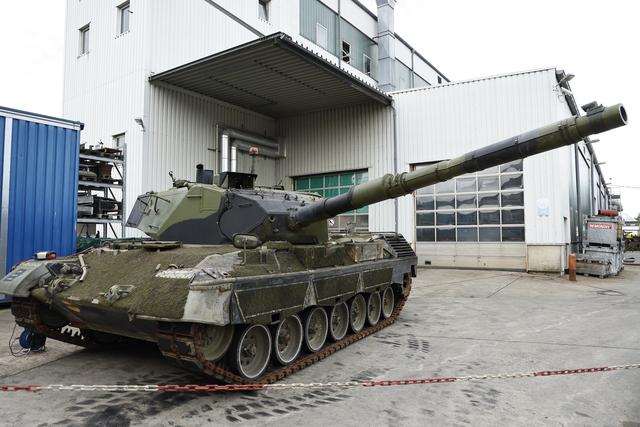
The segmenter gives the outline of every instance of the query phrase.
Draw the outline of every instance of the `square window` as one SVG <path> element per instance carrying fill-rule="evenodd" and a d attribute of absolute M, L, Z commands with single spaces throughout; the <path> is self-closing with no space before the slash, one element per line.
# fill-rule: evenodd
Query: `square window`
<path fill-rule="evenodd" d="M 436 216 L 436 221 L 437 225 L 455 225 L 455 213 L 453 212 L 438 212 Z"/>
<path fill-rule="evenodd" d="M 433 210 L 435 206 L 434 205 L 434 197 L 432 196 L 417 196 L 416 199 L 416 210 L 420 211 L 429 210 Z"/>
<path fill-rule="evenodd" d="M 470 195 L 457 195 L 456 199 L 457 203 L 457 208 L 460 209 L 474 209 L 477 207 L 476 202 L 476 196 L 477 195 L 474 194 Z"/>
<path fill-rule="evenodd" d="M 340 176 L 340 186 L 350 186 L 354 185 L 354 176 L 353 172 L 348 174 L 344 174 Z"/>
<path fill-rule="evenodd" d="M 472 228 L 463 228 L 457 228 L 457 242 L 478 242 L 478 229 L 474 227 Z"/>
<path fill-rule="evenodd" d="M 332 175 L 330 176 L 325 176 L 325 184 L 324 182 L 325 187 L 338 187 L 339 185 L 339 179 L 338 175 Z"/>
<path fill-rule="evenodd" d="M 500 227 L 479 227 L 479 242 L 500 242 Z"/>
<path fill-rule="evenodd" d="M 525 232 L 524 227 L 502 227 L 502 242 L 523 242 L 525 239 Z"/>
<path fill-rule="evenodd" d="M 324 177 L 322 176 L 313 176 L 311 177 L 310 178 L 310 187 L 308 188 L 315 189 L 319 189 L 324 187 Z"/>
<path fill-rule="evenodd" d="M 456 181 L 456 190 L 458 193 L 463 192 L 475 192 L 476 190 L 476 179 L 477 178 L 474 177 L 470 178 L 457 178 Z"/>
<path fill-rule="evenodd" d="M 418 189 L 416 192 L 417 195 L 432 195 L 434 192 L 434 185 L 430 185 L 430 186 Z"/>
<path fill-rule="evenodd" d="M 435 185 L 435 189 L 436 193 L 440 194 L 445 193 L 454 193 L 455 189 L 455 180 L 449 180 L 447 181 L 438 183 Z"/>
<path fill-rule="evenodd" d="M 520 192 L 507 193 L 507 192 L 501 194 L 502 204 L 503 207 L 516 206 L 524 206 L 524 194 L 521 190 Z"/>
<path fill-rule="evenodd" d="M 436 237 L 437 241 L 442 242 L 455 242 L 456 240 L 456 229 L 454 228 L 437 228 L 436 231 Z"/>
<path fill-rule="evenodd" d="M 368 173 L 366 172 L 356 172 L 355 175 L 354 180 L 355 180 L 354 184 L 357 185 L 358 185 L 367 181 L 368 179 Z"/>
<path fill-rule="evenodd" d="M 457 224 L 460 225 L 476 225 L 477 223 L 477 211 L 471 211 L 467 212 L 463 211 L 459 211 L 458 213 L 457 211 Z"/>
<path fill-rule="evenodd" d="M 479 211 L 479 224 L 482 225 L 500 224 L 500 210 L 491 210 L 489 211 Z"/>
<path fill-rule="evenodd" d="M 350 63 L 351 55 L 351 45 L 347 42 L 343 40 L 342 43 L 342 53 L 341 51 L 342 57 L 342 61 L 347 62 L 345 63 Z"/>
<path fill-rule="evenodd" d="M 453 195 L 439 195 L 437 196 L 436 197 L 436 206 L 438 210 L 443 209 L 454 209 L 455 207 L 455 196 Z"/>
<path fill-rule="evenodd" d="M 524 224 L 524 209 L 512 209 L 508 210 L 502 210 L 502 224 Z"/>
<path fill-rule="evenodd" d="M 130 28 L 130 14 L 131 16 L 130 7 L 130 2 L 128 1 L 118 6 L 118 33 L 121 34 L 128 32 Z"/>
<path fill-rule="evenodd" d="M 417 241 L 426 242 L 434 242 L 435 240 L 435 229 L 433 228 L 417 228 L 416 231 L 416 235 Z"/>
<path fill-rule="evenodd" d="M 479 200 L 479 206 L 480 208 L 487 207 L 499 207 L 500 205 L 499 193 L 489 193 L 487 194 L 481 194 L 478 196 Z"/>
<path fill-rule="evenodd" d="M 479 176 L 478 179 L 478 191 L 494 191 L 499 189 L 499 180 L 498 176 Z"/>
<path fill-rule="evenodd" d="M 506 189 L 519 189 L 523 188 L 522 173 L 517 175 L 509 175 L 501 176 L 501 189 L 505 190 Z"/>
<path fill-rule="evenodd" d="M 309 190 L 309 178 L 304 177 L 306 178 L 295 178 L 294 184 L 295 188 L 295 190 L 303 190 L 301 191 Z"/>
<path fill-rule="evenodd" d="M 79 55 L 81 55 L 89 53 L 90 27 L 88 23 L 87 25 L 79 29 Z"/>
<path fill-rule="evenodd" d="M 328 31 L 326 27 L 319 23 L 316 23 L 316 44 L 323 48 L 323 49 L 328 50 Z"/>
<path fill-rule="evenodd" d="M 258 0 L 258 15 L 261 20 L 265 21 L 269 21 L 269 0 Z"/>
<path fill-rule="evenodd" d="M 419 226 L 433 226 L 435 225 L 434 220 L 434 213 L 432 212 L 430 213 L 417 213 L 416 216 L 416 225 Z"/>

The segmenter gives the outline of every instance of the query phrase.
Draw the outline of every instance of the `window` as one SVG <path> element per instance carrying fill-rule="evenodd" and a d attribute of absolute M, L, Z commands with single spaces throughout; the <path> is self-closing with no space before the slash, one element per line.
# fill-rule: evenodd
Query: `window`
<path fill-rule="evenodd" d="M 363 70 L 366 75 L 370 76 L 372 75 L 371 68 L 371 58 L 365 54 L 363 54 Z"/>
<path fill-rule="evenodd" d="M 269 4 L 270 0 L 258 0 L 258 15 L 261 20 L 269 22 Z"/>
<path fill-rule="evenodd" d="M 124 147 L 125 143 L 125 133 L 121 133 L 123 134 L 118 134 L 113 136 L 113 144 L 114 148 L 120 148 Z"/>
<path fill-rule="evenodd" d="M 316 44 L 323 48 L 323 49 L 328 50 L 328 31 L 326 27 L 319 23 L 316 23 Z"/>
<path fill-rule="evenodd" d="M 90 25 L 88 24 L 83 27 L 79 29 L 79 55 L 83 55 L 89 53 L 89 45 Z"/>
<path fill-rule="evenodd" d="M 118 6 L 118 33 L 123 34 L 129 31 L 130 27 L 130 2 L 128 1 Z"/>
<path fill-rule="evenodd" d="M 523 242 L 525 238 L 524 231 L 524 195 L 522 175 L 522 160 L 510 163 L 469 174 L 416 191 L 416 237 L 418 242 Z"/>
<path fill-rule="evenodd" d="M 345 63 L 350 63 L 351 59 L 351 46 L 348 42 L 344 41 L 342 41 L 342 61 L 347 62 Z"/>
<path fill-rule="evenodd" d="M 294 177 L 294 190 L 299 191 L 317 193 L 323 197 L 331 197 L 346 193 L 351 186 L 363 183 L 368 180 L 368 172 L 365 170 L 356 171 L 338 172 L 330 174 L 314 175 L 298 177 Z M 333 225 L 328 226 L 331 231 L 346 231 L 347 229 L 355 227 L 355 231 L 368 231 L 368 207 L 365 207 L 336 216 L 333 220 Z"/>

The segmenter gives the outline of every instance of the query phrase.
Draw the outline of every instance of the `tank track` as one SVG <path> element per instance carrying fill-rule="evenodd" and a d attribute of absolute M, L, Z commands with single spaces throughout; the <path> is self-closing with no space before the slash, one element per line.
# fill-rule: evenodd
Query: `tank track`
<path fill-rule="evenodd" d="M 236 374 L 222 361 L 214 362 L 206 360 L 202 353 L 203 341 L 202 330 L 199 324 L 172 323 L 168 322 L 158 326 L 158 346 L 163 356 L 176 362 L 181 366 L 189 370 L 204 374 L 226 383 L 235 384 L 264 384 L 273 383 L 312 365 L 340 350 L 394 323 L 397 319 L 405 304 L 411 290 L 411 278 L 406 274 L 400 293 L 396 294 L 398 301 L 390 317 L 357 333 L 348 336 L 339 341 L 327 345 L 317 352 L 306 355 L 286 366 L 269 371 L 256 380 L 249 380 Z"/>
<path fill-rule="evenodd" d="M 79 329 L 74 330 L 64 327 L 55 328 L 47 325 L 43 322 L 39 313 L 42 309 L 43 305 L 31 299 L 14 299 L 11 304 L 11 310 L 18 325 L 53 339 L 67 343 L 92 349 L 98 349 L 106 346 L 93 340 Z"/>
<path fill-rule="evenodd" d="M 262 384 L 273 383 L 314 364 L 336 352 L 392 324 L 396 321 L 404 306 L 411 290 L 411 277 L 407 274 L 401 287 L 400 292 L 396 293 L 397 303 L 390 317 L 357 333 L 348 336 L 339 341 L 331 343 L 314 353 L 305 355 L 289 365 L 269 371 L 257 380 L 249 380 L 236 374 L 223 361 L 213 362 L 208 360 L 202 355 L 203 341 L 203 328 L 198 324 L 175 322 L 159 322 L 158 327 L 158 348 L 163 356 L 174 361 L 183 368 L 214 378 L 225 383 L 238 384 Z M 46 325 L 42 320 L 39 313 L 43 305 L 31 299 L 15 299 L 12 303 L 12 312 L 18 325 L 27 328 L 56 340 L 92 349 L 97 349 L 109 347 L 93 340 L 81 331 L 72 331 L 64 327 L 54 328 Z"/>

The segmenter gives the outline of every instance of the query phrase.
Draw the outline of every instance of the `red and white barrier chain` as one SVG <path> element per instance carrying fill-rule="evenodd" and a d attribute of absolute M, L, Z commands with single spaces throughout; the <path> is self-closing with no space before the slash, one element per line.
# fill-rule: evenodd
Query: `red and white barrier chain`
<path fill-rule="evenodd" d="M 366 387 L 379 387 L 417 385 L 500 379 L 511 379 L 594 373 L 634 369 L 640 369 L 640 364 L 617 365 L 602 367 L 559 370 L 535 371 L 520 373 L 484 375 L 477 375 L 450 377 L 437 377 L 417 379 L 388 380 L 311 383 L 284 383 L 262 384 L 248 384 L 244 385 L 236 384 L 217 385 L 213 384 L 205 385 L 148 384 L 136 385 L 64 385 L 60 384 L 42 385 L 29 384 L 25 385 L 13 384 L 0 384 L 0 392 L 8 392 L 23 391 L 32 392 L 55 391 L 82 391 L 125 392 L 131 391 L 146 392 L 210 392 L 233 391 L 277 390 L 298 389 L 332 389 Z"/>

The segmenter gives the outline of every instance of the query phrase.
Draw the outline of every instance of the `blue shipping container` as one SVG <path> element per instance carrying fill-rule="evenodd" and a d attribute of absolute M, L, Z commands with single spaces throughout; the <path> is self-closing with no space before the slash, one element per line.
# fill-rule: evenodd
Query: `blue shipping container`
<path fill-rule="evenodd" d="M 0 107 L 0 174 L 2 181 L 0 188 L 1 209 L 0 222 L 0 273 L 4 275 L 11 267 L 41 251 L 54 251 L 61 256 L 74 254 L 76 245 L 77 190 L 78 180 L 79 140 L 82 123 Z M 0 294 L 0 303 L 4 296 Z"/>

